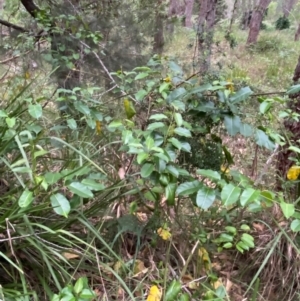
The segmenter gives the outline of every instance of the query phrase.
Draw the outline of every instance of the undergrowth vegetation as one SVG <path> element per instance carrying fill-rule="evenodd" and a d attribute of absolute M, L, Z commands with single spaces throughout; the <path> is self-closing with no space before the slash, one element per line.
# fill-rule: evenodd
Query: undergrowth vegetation
<path fill-rule="evenodd" d="M 175 27 L 174 37 L 168 41 L 162 55 L 144 54 L 127 67 L 116 68 L 116 61 L 103 60 L 95 48 L 104 38 L 99 31 L 81 31 L 83 42 L 80 49 L 94 66 L 84 71 L 85 83 L 71 88 L 57 87 L 51 78 L 61 67 L 56 57 L 45 51 L 39 59 L 44 63 L 37 70 L 17 59 L 14 70 L 7 69 L 3 75 L 0 88 L 3 96 L 0 111 L 0 240 L 0 299 L 8 301 L 50 300 L 55 301 L 112 300 L 243 300 L 299 300 L 299 236 L 300 227 L 299 198 L 299 146 L 282 127 L 284 122 L 299 122 L 299 114 L 287 106 L 300 91 L 299 84 L 292 85 L 291 79 L 300 48 L 291 39 L 292 32 L 288 29 L 277 31 L 269 29 L 262 33 L 256 45 L 245 47 L 245 33 L 234 26 L 233 36 L 238 45 L 231 49 L 220 24 L 215 39 L 211 72 L 200 78 L 196 65 L 194 30 Z M 294 154 L 292 167 L 281 180 L 282 186 L 278 190 L 274 155 L 285 145 Z M 57 54 L 73 72 L 77 67 L 73 62 L 79 55 L 74 51 L 67 51 L 58 43 Z M 25 34 L 19 36 L 22 51 L 34 52 L 32 39 Z M 73 19 L 62 14 L 59 20 L 70 24 L 71 33 Z M 44 26 L 50 21 L 42 14 L 38 17 Z M 103 67 L 98 79 L 94 73 L 98 66 Z M 20 55 L 20 49 L 15 49 L 15 56 Z"/>

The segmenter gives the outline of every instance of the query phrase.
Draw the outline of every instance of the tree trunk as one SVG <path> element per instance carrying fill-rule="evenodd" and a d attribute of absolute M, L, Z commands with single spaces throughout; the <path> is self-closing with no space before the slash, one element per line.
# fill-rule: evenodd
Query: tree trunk
<path fill-rule="evenodd" d="M 185 19 L 185 27 L 192 28 L 193 24 L 192 26 L 192 15 L 194 3 L 194 0 L 186 0 L 185 3 L 186 3 L 185 8 L 185 13 L 184 11 Z"/>
<path fill-rule="evenodd" d="M 263 19 L 265 12 L 271 1 L 272 0 L 260 0 L 259 3 L 254 10 L 252 16 L 250 24 L 250 28 L 248 37 L 247 42 L 248 45 L 253 44 L 255 44 L 257 41 L 260 29 L 261 23 Z"/>
<path fill-rule="evenodd" d="M 283 11 L 284 17 L 286 17 L 287 18 L 292 10 L 297 1 L 298 0 L 285 0 L 283 4 Z"/>
<path fill-rule="evenodd" d="M 168 23 L 167 28 L 170 33 L 173 34 L 174 30 L 174 23 L 179 14 L 180 9 L 178 0 L 170 0 L 168 12 Z"/>
<path fill-rule="evenodd" d="M 198 25 L 198 33 L 197 31 L 198 39 L 199 58 L 200 66 L 200 74 L 204 75 L 209 70 L 210 66 L 211 51 L 213 42 L 214 28 L 215 23 L 216 19 L 216 12 L 217 0 L 202 0 L 200 6 L 199 18 Z"/>
<path fill-rule="evenodd" d="M 156 14 L 155 23 L 155 30 L 154 37 L 153 52 L 156 54 L 162 54 L 163 50 L 164 42 L 164 32 L 163 28 L 164 24 L 164 17 L 162 11 L 161 13 L 161 8 L 163 0 L 159 0 L 157 4 Z"/>
<path fill-rule="evenodd" d="M 299 41 L 300 35 L 300 23 L 299 23 L 295 36 L 295 41 Z"/>

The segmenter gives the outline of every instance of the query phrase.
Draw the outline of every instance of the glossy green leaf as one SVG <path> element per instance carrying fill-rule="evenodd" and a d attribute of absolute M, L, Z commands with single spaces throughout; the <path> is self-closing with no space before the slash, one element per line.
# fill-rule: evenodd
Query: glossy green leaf
<path fill-rule="evenodd" d="M 171 174 L 177 178 L 178 178 L 179 174 L 179 172 L 177 168 L 175 166 L 171 165 L 167 165 L 166 168 L 169 172 Z"/>
<path fill-rule="evenodd" d="M 167 186 L 169 184 L 170 178 L 168 174 L 163 173 L 163 174 L 160 175 L 159 180 L 161 185 L 163 186 Z"/>
<path fill-rule="evenodd" d="M 254 240 L 253 236 L 250 235 L 246 233 L 243 233 L 241 238 L 241 242 L 242 241 L 248 246 L 251 248 L 253 248 L 255 246 L 254 241 Z"/>
<path fill-rule="evenodd" d="M 244 190 L 240 198 L 240 202 L 241 206 L 245 206 L 248 203 L 252 202 L 257 199 L 260 195 L 260 191 L 254 190 L 254 189 L 249 187 Z"/>
<path fill-rule="evenodd" d="M 163 82 L 159 87 L 159 93 L 162 93 L 164 91 L 169 90 L 170 84 L 167 82 Z"/>
<path fill-rule="evenodd" d="M 108 126 L 108 128 L 112 129 L 120 127 L 123 127 L 123 124 L 121 120 L 115 120 L 111 122 Z"/>
<path fill-rule="evenodd" d="M 43 110 L 41 105 L 39 104 L 30 104 L 28 107 L 28 111 L 31 116 L 36 119 L 40 118 L 42 115 Z"/>
<path fill-rule="evenodd" d="M 148 159 L 149 155 L 148 153 L 142 152 L 138 154 L 137 157 L 137 163 L 140 164 L 146 160 Z"/>
<path fill-rule="evenodd" d="M 180 282 L 176 280 L 173 280 L 167 289 L 165 296 L 165 301 L 176 301 L 177 299 L 177 297 L 180 292 L 182 288 L 182 286 Z"/>
<path fill-rule="evenodd" d="M 156 122 L 149 124 L 147 128 L 147 130 L 152 131 L 156 129 L 160 129 L 165 126 L 165 124 L 161 122 Z"/>
<path fill-rule="evenodd" d="M 204 186 L 198 190 L 196 198 L 196 202 L 197 206 L 204 210 L 207 210 L 213 203 L 216 197 L 215 190 L 210 188 L 206 186 Z"/>
<path fill-rule="evenodd" d="M 144 179 L 145 178 L 149 177 L 154 170 L 154 165 L 151 163 L 146 163 L 142 166 L 141 171 L 141 175 Z"/>
<path fill-rule="evenodd" d="M 169 157 L 163 153 L 154 153 L 153 156 L 156 157 L 157 157 L 163 160 L 168 163 L 169 161 Z"/>
<path fill-rule="evenodd" d="M 229 249 L 233 247 L 233 244 L 230 242 L 228 242 L 222 245 L 222 247 L 226 249 Z"/>
<path fill-rule="evenodd" d="M 70 129 L 73 130 L 77 129 L 77 125 L 76 121 L 72 118 L 71 119 L 67 119 L 67 124 Z"/>
<path fill-rule="evenodd" d="M 150 150 L 155 146 L 154 143 L 154 139 L 150 136 L 149 136 L 146 138 L 145 145 L 148 150 Z"/>
<path fill-rule="evenodd" d="M 300 153 L 300 148 L 299 148 L 295 146 L 289 146 L 289 148 L 288 149 L 294 152 L 299 153 Z"/>
<path fill-rule="evenodd" d="M 226 226 L 225 229 L 226 231 L 235 235 L 237 233 L 237 229 L 235 227 L 231 226 Z"/>
<path fill-rule="evenodd" d="M 287 92 L 287 94 L 294 94 L 299 92 L 300 90 L 300 84 L 296 84 L 298 85 L 293 85 Z"/>
<path fill-rule="evenodd" d="M 236 103 L 239 102 L 244 101 L 249 98 L 250 95 L 254 93 L 253 92 L 249 87 L 243 87 L 232 96 L 231 95 L 230 100 L 232 103 Z"/>
<path fill-rule="evenodd" d="M 166 167 L 166 163 L 168 163 L 164 160 L 159 158 L 159 159 L 156 166 L 157 166 L 157 171 L 160 173 L 164 171 L 165 171 Z"/>
<path fill-rule="evenodd" d="M 76 282 L 74 286 L 74 291 L 77 295 L 80 294 L 84 287 L 84 281 L 82 277 L 80 277 Z"/>
<path fill-rule="evenodd" d="M 135 92 L 135 97 L 137 101 L 140 101 L 144 99 L 144 97 L 149 93 L 144 89 L 139 90 L 136 94 Z"/>
<path fill-rule="evenodd" d="M 151 115 L 149 119 L 152 120 L 157 120 L 168 119 L 168 117 L 164 114 L 153 114 L 155 115 Z"/>
<path fill-rule="evenodd" d="M 74 107 L 77 108 L 75 109 L 85 115 L 90 115 L 90 108 L 88 107 L 89 106 L 80 101 L 75 101 L 74 103 Z"/>
<path fill-rule="evenodd" d="M 135 78 L 135 80 L 143 79 L 144 78 L 150 75 L 149 74 L 148 72 L 143 72 L 138 74 L 137 74 Z"/>
<path fill-rule="evenodd" d="M 187 142 L 181 142 L 181 150 L 186 152 L 190 152 L 191 151 L 191 147 L 189 143 Z"/>
<path fill-rule="evenodd" d="M 97 297 L 95 292 L 93 290 L 86 288 L 84 288 L 81 293 L 79 297 L 79 300 L 77 301 L 85 300 L 89 301 L 90 300 L 95 300 L 96 296 Z"/>
<path fill-rule="evenodd" d="M 179 87 L 175 89 L 168 95 L 167 99 L 168 103 L 172 102 L 171 103 L 175 101 L 175 100 L 182 99 L 183 96 L 186 95 L 186 89 L 182 87 Z"/>
<path fill-rule="evenodd" d="M 94 196 L 91 190 L 87 186 L 82 184 L 78 182 L 72 182 L 71 184 L 67 186 L 70 190 L 71 191 L 76 194 L 84 198 L 92 198 Z"/>
<path fill-rule="evenodd" d="M 176 138 L 173 137 L 167 140 L 172 143 L 172 145 L 180 150 L 182 147 L 182 143 Z"/>
<path fill-rule="evenodd" d="M 19 207 L 24 208 L 30 205 L 32 202 L 34 198 L 33 197 L 33 192 L 27 189 L 25 189 L 21 195 L 18 201 L 18 203 Z"/>
<path fill-rule="evenodd" d="M 224 186 L 221 193 L 221 197 L 222 201 L 225 206 L 229 206 L 236 203 L 237 202 L 240 195 L 241 189 L 238 187 L 237 187 L 230 183 Z"/>
<path fill-rule="evenodd" d="M 270 150 L 274 150 L 275 146 L 275 145 L 269 138 L 263 130 L 257 129 L 255 135 L 255 139 L 258 146 L 264 147 Z"/>
<path fill-rule="evenodd" d="M 216 171 L 209 170 L 203 169 L 198 169 L 196 172 L 197 174 L 205 177 L 215 181 L 221 180 L 221 174 Z"/>
<path fill-rule="evenodd" d="M 82 184 L 86 186 L 91 190 L 97 191 L 101 191 L 101 190 L 105 189 L 105 186 L 101 183 L 96 182 L 95 180 L 86 178 L 81 181 Z"/>
<path fill-rule="evenodd" d="M 7 125 L 9 128 L 13 128 L 14 127 L 16 122 L 16 118 L 15 117 L 9 118 L 8 116 L 5 120 Z"/>
<path fill-rule="evenodd" d="M 234 240 L 234 236 L 230 234 L 224 233 L 223 233 L 219 236 L 218 241 L 223 242 L 232 242 Z"/>
<path fill-rule="evenodd" d="M 178 301 L 190 301 L 191 299 L 189 294 L 187 293 L 183 293 L 185 294 L 181 294 L 178 299 Z"/>
<path fill-rule="evenodd" d="M 178 127 L 174 129 L 174 133 L 176 133 L 178 135 L 186 137 L 191 137 L 191 132 L 187 129 L 182 127 Z"/>
<path fill-rule="evenodd" d="M 196 180 L 196 181 L 189 182 L 185 182 L 179 185 L 176 191 L 176 194 L 180 196 L 186 195 L 190 195 L 197 192 L 203 185 L 202 183 Z"/>
<path fill-rule="evenodd" d="M 175 121 L 178 127 L 181 127 L 183 122 L 183 119 L 181 114 L 179 113 L 175 113 L 174 116 Z"/>
<path fill-rule="evenodd" d="M 239 117 L 237 116 L 226 115 L 224 118 L 224 124 L 227 131 L 229 135 L 234 136 L 238 133 L 240 132 L 241 125 L 241 121 Z"/>
<path fill-rule="evenodd" d="M 241 135 L 245 136 L 243 137 L 248 137 L 252 136 L 254 132 L 252 126 L 248 124 L 242 123 L 241 122 L 240 131 Z"/>
<path fill-rule="evenodd" d="M 281 203 L 280 201 L 280 206 L 285 217 L 285 218 L 289 219 L 295 212 L 295 208 L 294 204 L 290 204 L 283 201 Z"/>
<path fill-rule="evenodd" d="M 47 183 L 51 185 L 52 184 L 57 183 L 62 177 L 62 175 L 60 173 L 56 172 L 49 172 L 45 174 L 44 177 Z"/>
<path fill-rule="evenodd" d="M 268 112 L 270 109 L 272 105 L 272 103 L 268 101 L 265 101 L 261 103 L 259 107 L 259 109 L 260 113 L 264 114 Z"/>
<path fill-rule="evenodd" d="M 7 113 L 3 110 L 0 110 L 0 117 L 8 117 Z"/>
<path fill-rule="evenodd" d="M 54 211 L 59 215 L 66 217 L 68 217 L 69 211 L 70 213 L 71 208 L 70 204 L 67 198 L 63 195 L 59 193 L 56 193 L 50 197 L 51 204 Z"/>
<path fill-rule="evenodd" d="M 292 231 L 295 232 L 299 232 L 300 230 L 300 220 L 298 219 L 296 219 L 292 221 L 291 226 L 290 226 Z"/>
<path fill-rule="evenodd" d="M 177 186 L 177 184 L 175 183 L 168 183 L 168 184 L 165 188 L 165 195 L 167 203 L 170 206 L 174 206 L 175 204 L 175 194 Z"/>
<path fill-rule="evenodd" d="M 244 252 L 244 248 L 242 247 L 244 244 L 244 243 L 240 241 L 240 243 L 239 241 L 236 245 L 236 248 L 239 252 L 243 254 Z"/>
<path fill-rule="evenodd" d="M 185 111 L 186 107 L 185 108 L 185 103 L 183 101 L 179 100 L 174 100 L 173 102 L 172 100 L 171 106 L 172 104 L 172 108 L 173 106 L 175 110 Z"/>

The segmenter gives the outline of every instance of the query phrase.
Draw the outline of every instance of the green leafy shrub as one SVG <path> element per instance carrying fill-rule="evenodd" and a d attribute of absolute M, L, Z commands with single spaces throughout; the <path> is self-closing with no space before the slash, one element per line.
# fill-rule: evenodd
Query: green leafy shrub
<path fill-rule="evenodd" d="M 264 34 L 266 35 L 261 35 L 259 39 L 256 44 L 251 45 L 249 49 L 254 52 L 258 53 L 271 52 L 278 52 L 284 50 L 285 48 L 280 37 L 274 35 Z"/>
<path fill-rule="evenodd" d="M 278 30 L 282 30 L 290 28 L 290 21 L 287 17 L 283 16 L 279 17 L 275 23 L 275 28 Z"/>

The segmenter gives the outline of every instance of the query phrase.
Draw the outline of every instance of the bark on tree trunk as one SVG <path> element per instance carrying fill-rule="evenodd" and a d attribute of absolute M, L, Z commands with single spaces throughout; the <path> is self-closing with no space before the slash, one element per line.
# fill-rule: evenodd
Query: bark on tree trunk
<path fill-rule="evenodd" d="M 174 30 L 174 23 L 175 19 L 179 14 L 179 4 L 178 0 L 170 0 L 168 12 L 168 19 L 169 17 L 167 28 L 170 33 L 173 34 Z"/>
<path fill-rule="evenodd" d="M 197 31 L 198 39 L 199 60 L 200 66 L 200 74 L 204 75 L 209 70 L 210 66 L 211 51 L 212 47 L 215 21 L 216 17 L 216 10 L 217 0 L 202 0 L 201 2 L 199 15 L 198 28 L 198 33 Z"/>
<path fill-rule="evenodd" d="M 164 32 L 163 28 L 164 24 L 164 17 L 161 11 L 161 7 L 163 0 L 159 0 L 157 6 L 155 22 L 155 30 L 154 37 L 153 52 L 156 54 L 162 54 L 163 50 L 164 42 Z"/>
<path fill-rule="evenodd" d="M 186 0 L 185 3 L 186 3 L 185 8 L 185 14 L 184 12 L 185 18 L 185 27 L 192 28 L 192 13 L 194 4 L 194 0 Z"/>
<path fill-rule="evenodd" d="M 300 22 L 297 29 L 297 30 L 295 34 L 295 41 L 299 41 L 300 35 Z"/>
<path fill-rule="evenodd" d="M 252 16 L 250 24 L 250 28 L 248 37 L 247 42 L 248 45 L 253 44 L 255 44 L 257 41 L 260 29 L 261 23 L 263 19 L 264 14 L 271 1 L 272 0 L 260 0 L 259 3 L 254 10 Z"/>
<path fill-rule="evenodd" d="M 297 1 L 298 0 L 285 0 L 283 4 L 283 9 L 284 17 L 286 17 L 287 18 L 292 10 Z"/>

